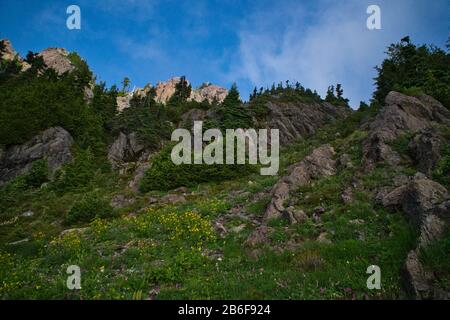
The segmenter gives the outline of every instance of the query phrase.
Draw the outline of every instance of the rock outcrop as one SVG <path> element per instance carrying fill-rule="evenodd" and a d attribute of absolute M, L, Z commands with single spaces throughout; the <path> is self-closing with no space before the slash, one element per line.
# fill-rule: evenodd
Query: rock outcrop
<path fill-rule="evenodd" d="M 391 165 L 398 165 L 400 161 L 400 156 L 393 150 L 389 144 L 402 135 L 406 133 L 415 133 L 428 128 L 432 128 L 433 123 L 450 124 L 450 111 L 444 107 L 441 103 L 429 96 L 423 95 L 418 98 L 409 96 L 393 91 L 386 96 L 386 105 L 369 126 L 369 135 L 363 144 L 363 160 L 365 168 L 368 170 L 372 169 L 376 163 L 385 161 Z"/>
<path fill-rule="evenodd" d="M 209 102 L 213 102 L 215 100 L 218 102 L 222 102 L 225 98 L 228 93 L 228 90 L 219 86 L 207 83 L 208 84 L 204 84 L 198 88 L 194 88 L 191 90 L 191 94 L 188 100 L 191 100 L 199 102 L 206 100 Z M 156 94 L 155 101 L 165 104 L 172 96 L 175 92 L 176 88 L 176 85 L 180 82 L 181 78 L 179 77 L 175 77 L 163 82 L 158 82 L 155 88 L 156 90 Z M 189 84 L 189 81 L 186 82 Z"/>
<path fill-rule="evenodd" d="M 210 103 L 214 101 L 221 102 L 224 100 L 228 93 L 227 89 L 219 86 L 208 83 L 204 84 L 198 88 L 192 90 L 191 93 L 190 99 L 199 102 L 206 100 Z"/>
<path fill-rule="evenodd" d="M 71 147 L 73 143 L 73 139 L 67 131 L 60 127 L 55 127 L 46 130 L 40 134 L 34 137 L 24 144 L 8 147 L 0 156 L 0 186 L 8 181 L 28 171 L 32 166 L 35 161 L 42 159 L 47 159 L 49 171 L 54 171 L 66 162 L 72 160 Z"/>
<path fill-rule="evenodd" d="M 133 162 L 137 160 L 141 156 L 145 149 L 145 146 L 139 142 L 138 138 L 136 133 L 125 134 L 121 132 L 109 149 L 107 157 L 111 164 L 114 169 L 118 169 L 122 167 L 125 163 L 129 162 Z"/>
<path fill-rule="evenodd" d="M 116 98 L 117 110 L 118 112 L 122 112 L 125 108 L 126 109 L 130 107 L 130 101 L 132 98 L 132 94 L 127 94 L 123 96 L 119 96 Z"/>
<path fill-rule="evenodd" d="M 264 219 L 267 220 L 273 218 L 281 217 L 285 210 L 284 203 L 288 198 L 290 193 L 314 179 L 324 176 L 334 175 L 336 172 L 336 162 L 332 159 L 335 154 L 334 149 L 329 145 L 323 145 L 315 150 L 302 161 L 291 166 L 288 170 L 288 174 L 279 180 L 272 189 L 271 194 L 272 198 L 265 212 Z"/>
<path fill-rule="evenodd" d="M 70 52 L 62 48 L 47 48 L 38 54 L 38 56 L 42 57 L 47 67 L 52 69 L 56 71 L 60 75 L 64 73 L 73 71 L 75 68 L 68 57 Z"/>
<path fill-rule="evenodd" d="M 301 137 L 305 137 L 315 133 L 317 129 L 330 122 L 339 119 L 343 119 L 351 113 L 351 108 L 340 106 L 334 106 L 326 102 L 318 103 L 285 103 L 267 102 L 266 107 L 270 110 L 267 118 L 267 122 L 264 126 L 270 129 L 279 129 L 280 133 L 280 144 L 285 145 Z"/>
<path fill-rule="evenodd" d="M 4 60 L 13 61 L 11 60 L 17 59 L 21 65 L 22 67 L 22 71 L 25 71 L 30 68 L 30 66 L 27 62 L 23 61 L 21 57 L 19 55 L 14 49 L 11 43 L 8 39 L 2 39 L 0 41 L 3 47 L 3 49 L 0 53 L 0 58 Z"/>
<path fill-rule="evenodd" d="M 163 82 L 158 82 L 155 88 L 156 92 L 155 101 L 161 103 L 165 104 L 175 92 L 176 90 L 176 85 L 180 82 L 181 78 L 179 77 L 175 77 Z"/>
<path fill-rule="evenodd" d="M 228 90 L 222 87 L 208 83 L 207 83 L 197 88 L 192 88 L 190 97 L 187 99 L 190 101 L 202 102 L 206 100 L 211 103 L 214 101 L 221 102 L 223 101 L 228 93 Z M 164 82 L 160 81 L 154 88 L 156 93 L 155 97 L 155 101 L 159 103 L 166 104 L 175 92 L 176 90 L 176 85 L 180 82 L 181 78 L 179 77 L 174 77 Z M 118 112 L 122 111 L 130 106 L 130 101 L 134 94 L 142 97 L 147 95 L 153 86 L 151 84 L 147 84 L 144 88 L 137 88 L 123 96 L 117 97 Z M 189 81 L 185 81 L 189 84 Z"/>
<path fill-rule="evenodd" d="M 194 121 L 203 121 L 207 116 L 207 111 L 200 109 L 192 109 L 182 115 L 179 127 L 188 129 L 192 129 L 193 127 Z"/>
<path fill-rule="evenodd" d="M 138 193 L 140 182 L 146 171 L 151 165 L 151 158 L 154 153 L 151 149 L 146 147 L 141 143 L 140 143 L 136 133 L 125 134 L 121 132 L 114 142 L 109 148 L 108 155 L 107 157 L 113 169 L 117 170 L 121 173 L 132 172 L 133 176 L 127 186 L 133 191 Z"/>
<path fill-rule="evenodd" d="M 408 146 L 409 151 L 419 171 L 427 175 L 430 175 L 433 169 L 434 169 L 441 159 L 441 150 L 445 142 L 443 138 L 433 130 L 428 129 L 421 132 L 419 132 L 410 142 Z"/>
<path fill-rule="evenodd" d="M 423 299 L 442 298 L 442 290 L 433 286 L 433 274 L 426 272 L 420 261 L 420 252 L 437 240 L 441 239 L 448 230 L 448 222 L 450 218 L 448 207 L 449 200 L 449 196 L 446 188 L 436 182 L 430 180 L 419 172 L 404 185 L 399 186 L 380 199 L 384 207 L 401 209 L 418 229 L 420 234 L 417 248 L 409 252 L 402 273 L 403 280 L 408 293 L 418 299 Z"/>

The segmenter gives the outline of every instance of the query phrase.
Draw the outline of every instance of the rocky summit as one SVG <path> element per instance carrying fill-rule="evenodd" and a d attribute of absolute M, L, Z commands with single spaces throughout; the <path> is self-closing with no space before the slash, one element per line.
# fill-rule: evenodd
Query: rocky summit
<path fill-rule="evenodd" d="M 244 100 L 236 84 L 226 88 L 207 82 L 196 88 L 183 76 L 129 90 L 129 79 L 124 79 L 122 88 L 97 81 L 85 60 L 77 54 L 60 48 L 50 48 L 21 58 L 6 39 L 0 43 L 0 299 L 367 299 L 449 299 L 450 224 L 450 167 L 449 54 L 437 49 L 423 49 L 404 39 L 389 50 L 379 69 L 371 102 L 361 102 L 358 109 L 350 107 L 341 84 L 331 85 L 325 97 L 299 83 L 284 82 L 256 90 Z M 190 143 L 195 121 L 202 121 L 203 129 L 216 129 L 223 133 L 228 129 L 279 130 L 279 170 L 277 175 L 260 175 L 260 169 L 266 163 L 250 164 L 248 152 L 243 163 L 175 164 L 171 158 L 176 142 L 171 139 L 174 132 L 185 134 Z M 68 272 L 74 267 L 80 267 L 82 290 L 65 289 Z M 205 150 L 218 142 L 211 137 L 195 147 Z M 229 152 L 219 148 L 215 152 Z"/>

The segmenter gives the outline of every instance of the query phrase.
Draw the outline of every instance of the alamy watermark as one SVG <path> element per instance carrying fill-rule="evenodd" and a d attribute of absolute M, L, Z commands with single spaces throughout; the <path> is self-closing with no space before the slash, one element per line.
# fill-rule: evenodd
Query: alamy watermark
<path fill-rule="evenodd" d="M 259 129 L 258 132 L 254 129 L 226 129 L 225 140 L 222 133 L 219 129 L 208 129 L 203 133 L 203 121 L 194 121 L 193 138 L 190 131 L 186 129 L 177 129 L 172 133 L 171 140 L 180 142 L 172 149 L 171 156 L 172 162 L 177 165 L 186 164 L 228 164 L 246 164 L 247 158 L 249 164 L 256 165 L 258 162 L 265 167 L 260 169 L 261 175 L 277 175 L 279 167 L 279 129 Z M 208 143 L 203 150 L 203 142 L 210 142 Z M 225 157 L 224 154 L 224 140 L 225 142 Z"/>
<path fill-rule="evenodd" d="M 75 5 L 71 5 L 67 7 L 66 12 L 69 15 L 66 21 L 66 25 L 69 30 L 80 30 L 81 28 L 81 10 L 79 6 Z"/>
<path fill-rule="evenodd" d="M 380 290 L 381 288 L 381 270 L 379 266 L 375 265 L 372 265 L 367 268 L 366 272 L 367 274 L 371 274 L 368 278 L 366 284 L 368 289 L 371 290 L 375 289 Z"/>
<path fill-rule="evenodd" d="M 68 276 L 66 281 L 66 285 L 69 290 L 80 290 L 81 288 L 81 271 L 79 266 L 75 265 L 71 265 L 67 268 L 66 273 L 70 275 Z"/>
<path fill-rule="evenodd" d="M 381 10 L 379 6 L 377 5 L 371 5 L 367 7 L 366 13 L 370 15 L 367 19 L 366 24 L 367 28 L 370 30 L 380 30 L 381 28 Z"/>

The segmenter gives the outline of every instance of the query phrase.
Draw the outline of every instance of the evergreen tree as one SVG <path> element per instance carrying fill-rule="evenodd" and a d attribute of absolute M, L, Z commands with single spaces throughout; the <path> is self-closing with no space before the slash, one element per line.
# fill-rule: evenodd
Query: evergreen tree
<path fill-rule="evenodd" d="M 398 43 L 390 45 L 387 49 L 387 58 L 382 62 L 381 66 L 377 66 L 378 75 L 375 79 L 376 89 L 373 96 L 379 103 L 383 104 L 386 96 L 392 90 L 417 93 L 422 92 L 432 96 L 441 102 L 448 108 L 450 107 L 450 54 L 434 46 L 417 46 L 411 42 L 410 37 L 405 37 Z"/>
<path fill-rule="evenodd" d="M 334 86 L 332 85 L 328 87 L 325 99 L 325 101 L 332 103 L 336 98 L 334 94 Z"/>
<path fill-rule="evenodd" d="M 122 82 L 122 93 L 126 93 L 128 90 L 130 83 L 130 79 L 128 77 L 124 77 L 123 81 Z"/>
<path fill-rule="evenodd" d="M 336 86 L 336 96 L 338 99 L 342 99 L 343 97 L 343 92 L 342 85 L 338 83 Z"/>
<path fill-rule="evenodd" d="M 224 130 L 226 129 L 249 128 L 252 124 L 252 120 L 248 109 L 245 107 L 240 98 L 240 95 L 238 90 L 236 84 L 233 84 L 223 102 L 218 109 L 218 114 L 220 118 L 221 122 L 220 128 Z"/>

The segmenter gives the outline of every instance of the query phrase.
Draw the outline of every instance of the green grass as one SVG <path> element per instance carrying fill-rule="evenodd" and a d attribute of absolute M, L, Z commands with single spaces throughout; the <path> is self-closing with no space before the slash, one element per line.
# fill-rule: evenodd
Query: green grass
<path fill-rule="evenodd" d="M 190 186 L 186 202 L 174 205 L 149 205 L 148 197 L 159 197 L 166 194 L 158 190 L 139 195 L 124 191 L 128 177 L 121 177 L 107 170 L 93 170 L 88 182 L 71 189 L 71 182 L 65 191 L 59 192 L 52 187 L 52 181 L 41 187 L 13 185 L 0 190 L 0 221 L 5 222 L 18 217 L 16 222 L 0 226 L 0 297 L 4 299 L 147 299 L 155 288 L 159 290 L 158 299 L 378 299 L 403 298 L 400 276 L 400 270 L 410 249 L 415 248 L 417 235 L 401 213 L 390 213 L 373 204 L 373 192 L 378 188 L 392 183 L 392 179 L 398 172 L 383 164 L 368 173 L 360 173 L 361 143 L 367 132 L 355 130 L 368 115 L 352 116 L 353 130 L 344 130 L 341 123 L 331 124 L 317 131 L 315 135 L 297 142 L 281 150 L 281 165 L 279 176 L 269 177 L 253 173 L 226 181 L 206 182 Z M 214 222 L 236 205 L 241 205 L 247 213 L 261 218 L 270 199 L 268 192 L 289 165 L 300 161 L 315 148 L 326 142 L 331 143 L 337 152 L 336 158 L 347 152 L 355 168 L 338 171 L 337 175 L 316 180 L 294 192 L 295 208 L 304 210 L 309 219 L 302 223 L 290 226 L 284 218 L 270 220 L 269 244 L 252 249 L 243 245 L 255 226 L 238 218 L 224 221 L 226 229 L 245 224 L 245 229 L 239 233 L 229 233 L 223 238 L 214 231 Z M 67 227 L 64 222 L 74 205 L 84 201 L 86 194 L 95 194 L 96 199 L 109 199 L 118 194 L 135 197 L 135 202 L 113 211 L 110 216 L 97 216 L 92 222 L 80 219 L 71 226 L 88 227 L 83 233 L 70 233 L 61 238 L 60 232 Z M 426 267 L 439 273 L 441 284 L 448 285 L 447 255 L 448 239 L 424 253 Z M 67 266 L 75 264 L 82 268 L 81 291 L 71 291 L 65 287 Z M 382 275 L 382 290 L 370 290 L 366 288 L 367 268 L 371 264 L 379 265 Z M 355 178 L 360 182 L 360 189 L 353 191 L 354 200 L 346 205 L 341 198 L 341 193 Z M 320 222 L 314 222 L 312 215 L 316 206 L 325 207 Z M 331 244 L 315 242 L 316 238 L 324 231 Z M 29 237 L 28 241 L 15 246 L 7 243 Z M 24 218 L 19 214 L 31 209 L 36 215 Z M 252 194 L 265 193 L 257 201 L 252 201 Z"/>

